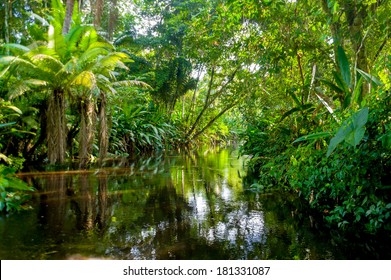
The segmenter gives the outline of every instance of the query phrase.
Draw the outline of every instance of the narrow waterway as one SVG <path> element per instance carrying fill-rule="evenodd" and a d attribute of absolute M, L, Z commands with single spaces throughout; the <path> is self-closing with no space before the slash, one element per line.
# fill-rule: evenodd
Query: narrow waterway
<path fill-rule="evenodd" d="M 300 202 L 285 195 L 252 192 L 243 181 L 245 176 L 244 159 L 239 157 L 235 151 L 226 149 L 218 151 L 206 151 L 197 155 L 181 154 L 168 154 L 143 158 L 125 164 L 109 166 L 85 171 L 44 172 L 28 173 L 19 176 L 38 188 L 32 203 L 33 210 L 9 215 L 0 215 L 0 259 L 63 259 L 96 258 L 119 259 L 344 259 L 377 257 L 370 255 L 355 255 L 350 246 L 342 247 L 317 227 L 311 216 L 302 212 Z"/>

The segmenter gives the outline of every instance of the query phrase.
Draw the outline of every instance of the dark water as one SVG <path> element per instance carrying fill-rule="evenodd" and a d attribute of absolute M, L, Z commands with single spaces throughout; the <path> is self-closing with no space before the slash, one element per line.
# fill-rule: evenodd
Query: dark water
<path fill-rule="evenodd" d="M 77 258 L 138 259 L 347 259 L 380 257 L 375 250 L 366 243 L 355 244 L 333 239 L 327 231 L 319 229 L 311 216 L 302 211 L 300 202 L 286 195 L 254 193 L 243 182 L 244 173 L 243 159 L 231 150 L 212 151 L 197 155 L 179 154 L 141 158 L 122 167 L 108 167 L 79 172 L 51 172 L 26 174 L 21 177 L 39 189 L 33 199 L 33 210 L 0 217 L 0 259 L 68 259 Z"/>

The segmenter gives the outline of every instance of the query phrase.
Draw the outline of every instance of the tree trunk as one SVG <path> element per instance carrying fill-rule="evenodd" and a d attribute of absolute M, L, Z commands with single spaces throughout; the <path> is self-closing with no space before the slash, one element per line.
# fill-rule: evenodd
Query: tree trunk
<path fill-rule="evenodd" d="M 4 5 L 5 5 L 4 10 L 5 8 L 4 14 L 5 12 L 4 23 L 4 30 L 5 42 L 7 45 L 10 41 L 9 18 L 9 10 L 10 12 L 9 0 L 5 0 Z M 8 54 L 9 54 L 9 50 L 7 47 L 6 52 Z"/>
<path fill-rule="evenodd" d="M 213 67 L 211 71 L 210 79 L 209 81 L 207 94 L 205 100 L 204 105 L 201 111 L 198 115 L 196 119 L 191 127 L 185 136 L 186 140 L 188 140 L 195 129 L 204 113 L 210 105 L 209 100 L 211 93 L 213 85 L 214 79 L 215 68 Z"/>
<path fill-rule="evenodd" d="M 81 119 L 79 137 L 80 135 L 79 146 L 79 152 L 80 168 L 85 168 L 90 161 L 92 153 L 94 139 L 94 135 L 96 119 L 95 108 L 93 100 L 90 98 L 84 98 L 81 102 Z"/>
<path fill-rule="evenodd" d="M 108 135 L 107 114 L 107 99 L 105 94 L 101 92 L 101 99 L 99 113 L 99 134 L 98 138 L 99 144 L 99 161 L 102 162 L 106 156 L 107 155 L 108 147 Z"/>
<path fill-rule="evenodd" d="M 73 16 L 74 2 L 75 4 L 74 0 L 67 0 L 66 3 L 66 13 L 63 25 L 63 28 L 62 32 L 64 35 L 68 33 L 70 29 L 72 17 Z"/>
<path fill-rule="evenodd" d="M 116 6 L 117 6 L 117 0 L 111 0 L 110 9 L 109 21 L 108 26 L 108 40 L 111 41 L 112 41 L 114 36 L 114 32 L 116 27 L 118 16 L 118 10 Z"/>
<path fill-rule="evenodd" d="M 214 72 L 215 68 L 212 68 L 212 71 L 210 81 L 208 87 L 207 95 L 205 99 L 203 108 L 197 117 L 190 129 L 187 133 L 185 137 L 186 141 L 190 140 L 188 139 L 192 139 L 195 137 L 191 137 L 192 134 L 196 128 L 200 120 L 203 116 L 206 111 L 216 100 L 218 98 L 223 94 L 226 88 L 233 80 L 236 75 L 237 71 L 239 70 L 240 66 L 239 66 L 228 76 L 228 80 L 222 85 L 221 85 L 220 89 L 216 91 L 213 95 L 212 97 L 211 93 L 213 88 Z"/>
<path fill-rule="evenodd" d="M 219 119 L 223 114 L 235 106 L 240 102 L 238 101 L 236 102 L 235 102 L 226 107 L 221 111 L 213 118 L 199 131 L 192 136 L 191 141 L 193 141 L 196 139 L 203 133 L 211 126 L 215 123 L 215 121 Z"/>
<path fill-rule="evenodd" d="M 27 152 L 27 153 L 22 156 L 28 160 L 32 160 L 34 156 L 35 152 L 40 145 L 44 144 L 46 139 L 47 139 L 47 104 L 48 103 L 44 102 L 38 106 L 39 111 L 40 125 L 40 132 L 38 140 L 35 143 Z"/>
<path fill-rule="evenodd" d="M 51 164 L 60 164 L 64 163 L 65 159 L 66 147 L 66 135 L 65 130 L 66 126 L 65 115 L 65 97 L 63 91 L 55 90 L 53 94 L 49 99 L 48 103 L 47 116 L 47 130 L 48 152 L 48 159 Z"/>
<path fill-rule="evenodd" d="M 104 1 L 102 0 L 96 0 L 95 6 L 94 21 L 94 25 L 96 29 L 100 29 L 101 25 L 102 15 L 103 15 Z"/>

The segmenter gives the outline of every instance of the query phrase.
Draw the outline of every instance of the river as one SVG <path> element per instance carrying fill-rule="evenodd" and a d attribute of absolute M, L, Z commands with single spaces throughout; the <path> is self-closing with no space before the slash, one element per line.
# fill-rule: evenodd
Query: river
<path fill-rule="evenodd" d="M 181 153 L 169 153 L 140 158 L 130 161 L 106 163 L 105 167 L 82 171 L 72 170 L 23 173 L 19 176 L 37 188 L 32 201 L 32 210 L 0 216 L 0 259 L 55 259 L 168 259 L 332 259 L 383 258 L 365 244 L 351 244 L 343 246 L 343 240 L 337 241 L 308 214 L 299 200 L 286 194 L 253 192 L 250 188 L 245 172 L 245 158 L 239 157 L 236 150 L 223 149 L 219 150 L 206 150 L 197 154 Z"/>

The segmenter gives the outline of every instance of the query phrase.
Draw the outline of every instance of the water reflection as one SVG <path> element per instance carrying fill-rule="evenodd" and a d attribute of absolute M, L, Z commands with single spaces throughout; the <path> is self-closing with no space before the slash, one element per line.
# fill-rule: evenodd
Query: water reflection
<path fill-rule="evenodd" d="M 244 175 L 243 160 L 230 150 L 198 155 L 180 154 L 169 154 L 127 162 L 125 167 L 108 166 L 88 171 L 57 172 L 26 174 L 23 178 L 30 180 L 41 190 L 37 196 L 33 211 L 7 217 L 0 218 L 0 259 L 64 259 L 78 257 L 93 257 L 115 259 L 306 259 L 351 258 L 340 250 L 316 228 L 312 228 L 308 215 L 301 211 L 300 202 L 284 195 L 255 193 L 246 190 L 242 179 Z"/>

